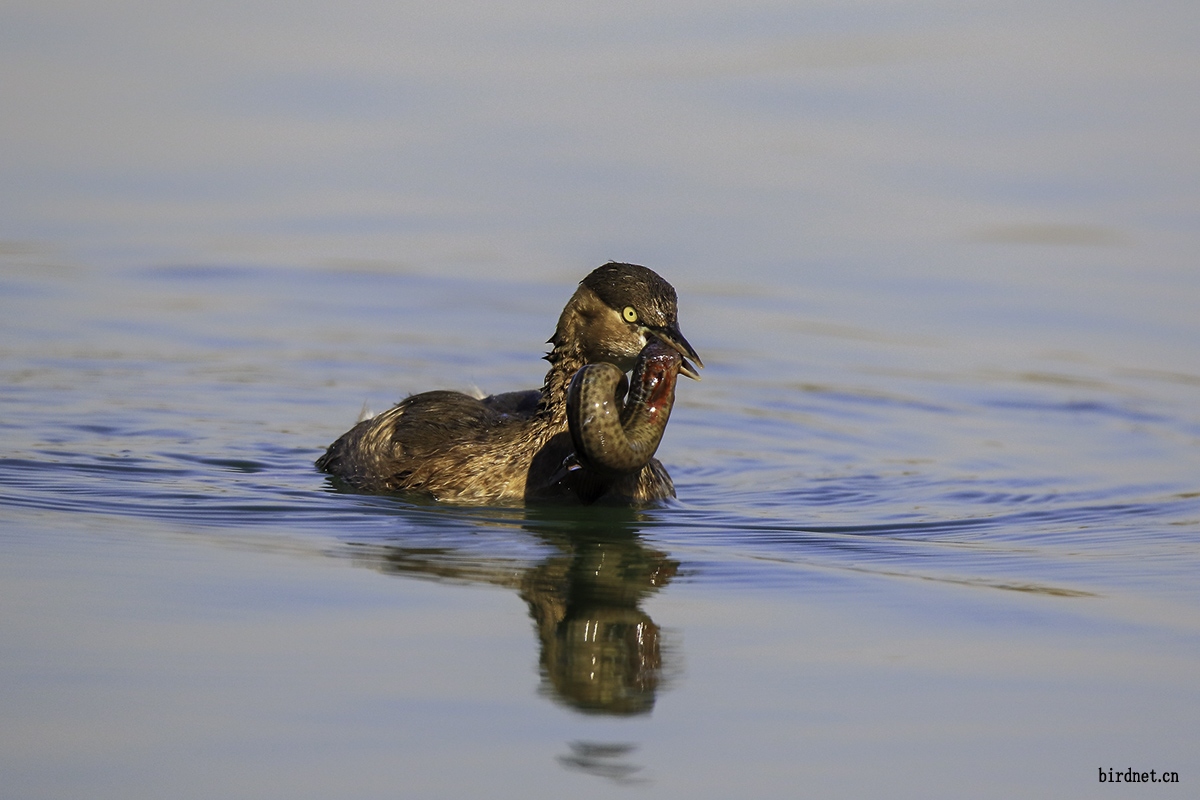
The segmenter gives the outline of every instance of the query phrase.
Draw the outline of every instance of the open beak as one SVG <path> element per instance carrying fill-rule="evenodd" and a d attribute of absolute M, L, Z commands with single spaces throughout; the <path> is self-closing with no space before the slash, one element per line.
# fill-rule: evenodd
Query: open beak
<path fill-rule="evenodd" d="M 660 329 L 646 328 L 647 332 L 651 333 L 684 356 L 680 368 L 680 373 L 694 380 L 701 380 L 695 366 L 703 368 L 703 362 L 694 349 L 687 341 L 679 330 L 677 324 L 670 327 Z M 687 359 L 693 360 L 696 366 L 691 365 Z"/>

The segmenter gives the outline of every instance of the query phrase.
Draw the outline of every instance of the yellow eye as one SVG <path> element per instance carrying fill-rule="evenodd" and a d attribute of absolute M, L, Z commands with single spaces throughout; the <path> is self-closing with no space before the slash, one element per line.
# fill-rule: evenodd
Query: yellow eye
<path fill-rule="evenodd" d="M 630 323 L 635 323 L 638 319 L 638 315 L 635 309 L 631 306 L 628 306 L 623 309 L 623 316 L 626 321 Z"/>

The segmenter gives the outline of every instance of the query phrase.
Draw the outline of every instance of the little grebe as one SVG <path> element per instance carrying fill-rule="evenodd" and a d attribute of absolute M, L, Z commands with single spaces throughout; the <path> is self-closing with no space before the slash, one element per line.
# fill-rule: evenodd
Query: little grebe
<path fill-rule="evenodd" d="M 702 367 L 702 361 L 678 329 L 676 290 L 652 270 L 632 264 L 610 263 L 593 270 L 581 283 L 561 314 L 546 359 L 551 365 L 541 389 L 493 395 L 480 399 L 448 390 L 414 394 L 384 413 L 362 421 L 331 445 L 315 465 L 358 490 L 414 492 L 440 500 L 480 504 L 501 504 L 559 500 L 644 504 L 676 495 L 667 470 L 653 457 L 669 417 L 678 374 L 699 378 L 689 358 Z M 633 370 L 630 382 L 623 373 Z"/>

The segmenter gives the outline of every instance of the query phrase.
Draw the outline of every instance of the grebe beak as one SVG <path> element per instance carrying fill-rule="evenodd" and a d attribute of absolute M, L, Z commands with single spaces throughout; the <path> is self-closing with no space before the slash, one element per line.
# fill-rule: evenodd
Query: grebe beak
<path fill-rule="evenodd" d="M 677 324 L 664 328 L 646 328 L 646 331 L 661 340 L 684 356 L 679 372 L 688 377 L 695 380 L 701 380 L 696 367 L 704 368 L 703 362 L 694 349 L 682 334 Z M 695 367 L 689 362 L 689 358 L 695 362 Z"/>

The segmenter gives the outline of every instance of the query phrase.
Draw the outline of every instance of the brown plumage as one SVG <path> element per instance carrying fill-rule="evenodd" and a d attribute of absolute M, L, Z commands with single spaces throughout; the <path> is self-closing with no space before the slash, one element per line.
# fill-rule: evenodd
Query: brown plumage
<path fill-rule="evenodd" d="M 652 340 L 667 344 L 685 358 L 642 360 L 653 365 L 634 372 L 631 380 L 655 384 L 653 390 L 630 393 L 630 403 L 647 402 L 647 397 L 673 396 L 677 374 L 698 377 L 688 358 L 703 364 L 678 329 L 676 293 L 671 285 L 646 267 L 611 262 L 593 271 L 582 281 L 561 314 L 546 359 L 551 364 L 541 389 L 495 395 L 479 399 L 448 390 L 414 394 L 384 413 L 360 422 L 331 445 L 316 466 L 358 490 L 413 492 L 440 500 L 479 504 L 507 504 L 556 500 L 642 504 L 674 496 L 672 480 L 659 462 L 650 456 L 630 471 L 617 474 L 589 466 L 588 453 L 577 453 L 568 427 L 567 390 L 573 376 L 588 364 L 608 363 L 625 373 L 636 366 L 638 357 Z M 667 415 L 625 413 L 620 417 L 630 425 L 658 425 L 657 431 L 631 430 L 635 441 L 661 434 Z"/>

